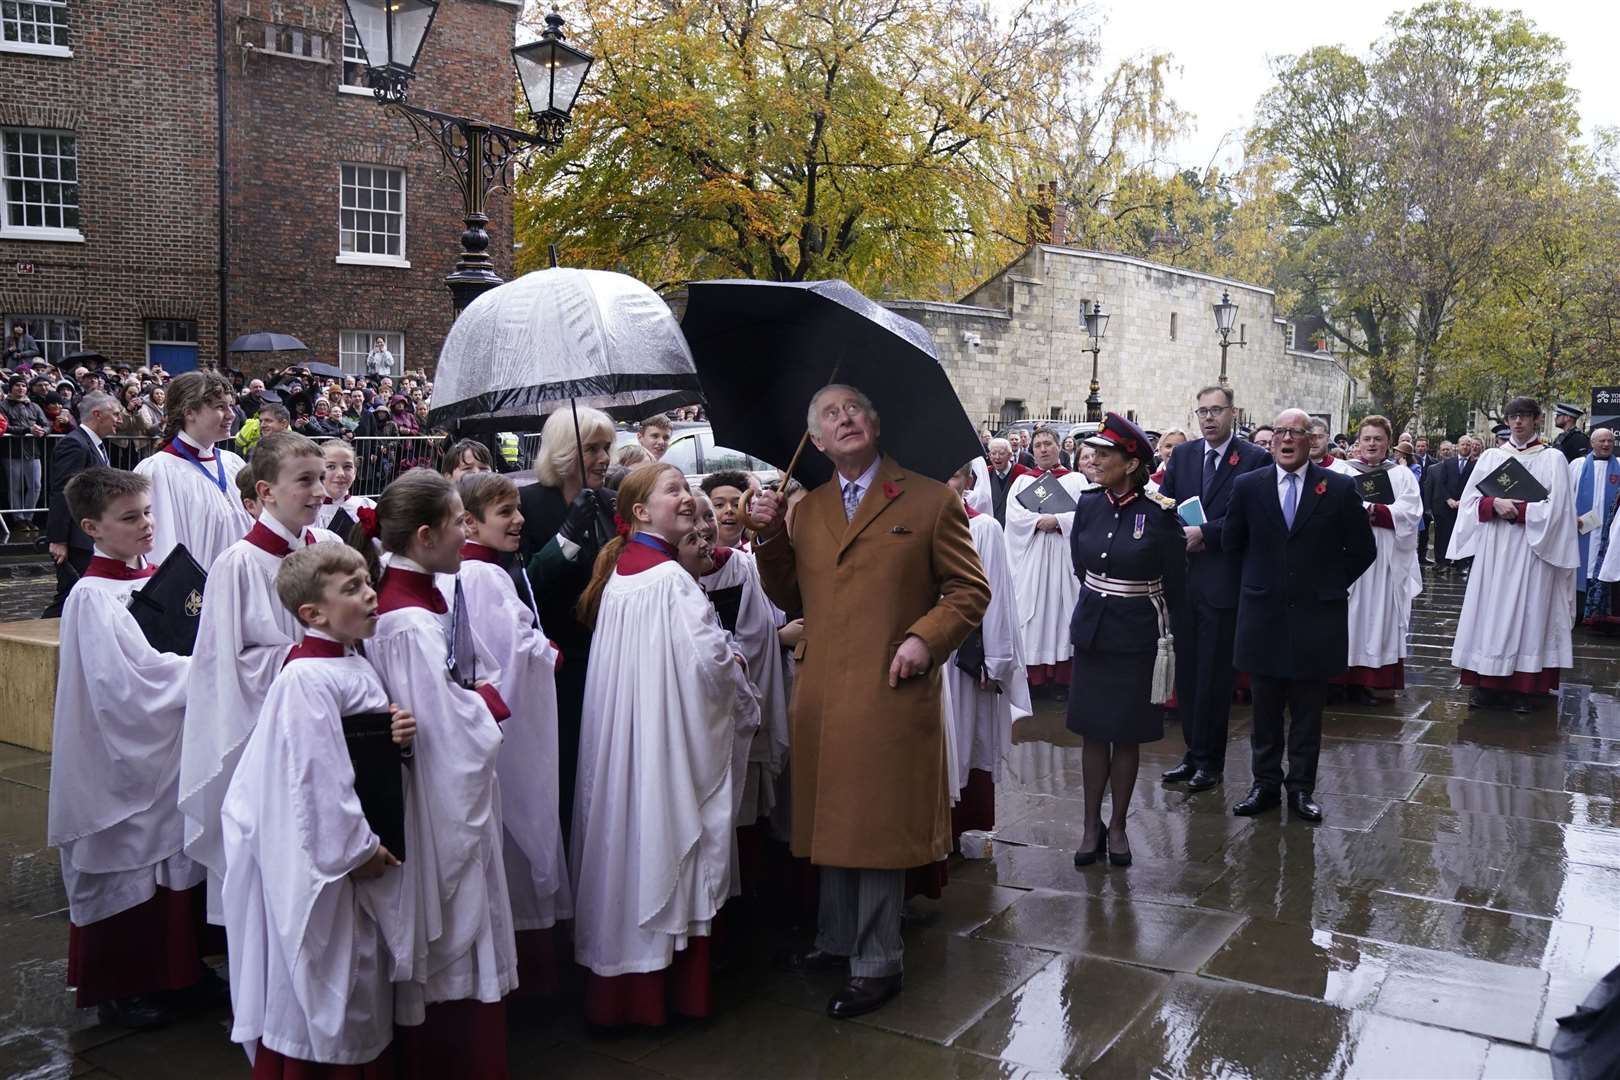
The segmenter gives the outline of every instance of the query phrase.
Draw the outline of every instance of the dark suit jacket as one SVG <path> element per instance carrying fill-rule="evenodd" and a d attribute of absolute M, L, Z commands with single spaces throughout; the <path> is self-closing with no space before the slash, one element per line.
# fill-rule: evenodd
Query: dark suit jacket
<path fill-rule="evenodd" d="M 1425 477 L 1429 493 L 1429 506 L 1431 513 L 1439 517 L 1454 518 L 1457 511 L 1446 504 L 1447 499 L 1460 500 L 1473 466 L 1473 461 L 1455 455 L 1436 465 Z"/>
<path fill-rule="evenodd" d="M 1194 496 L 1201 496 L 1206 520 L 1203 528 L 1205 551 L 1188 555 L 1186 594 L 1189 599 L 1217 608 L 1230 609 L 1238 605 L 1239 555 L 1228 550 L 1224 537 L 1224 527 L 1234 480 L 1239 476 L 1271 464 L 1272 458 L 1262 447 L 1235 436 L 1217 466 L 1210 490 L 1203 492 L 1203 468 L 1207 445 L 1205 439 L 1191 440 L 1173 449 L 1159 492 L 1178 504 Z M 1235 466 L 1231 460 L 1234 454 L 1239 458 Z"/>
<path fill-rule="evenodd" d="M 77 428 L 57 440 L 49 464 L 47 539 L 51 543 L 65 543 L 71 548 L 93 550 L 93 542 L 79 527 L 68 510 L 64 493 L 66 484 L 74 476 L 90 467 L 103 464 L 103 460 L 96 450 L 90 434 L 82 428 Z"/>
<path fill-rule="evenodd" d="M 1349 588 L 1376 559 L 1376 545 L 1368 516 L 1349 477 L 1308 464 L 1292 529 L 1285 527 L 1274 469 L 1254 470 L 1235 482 L 1225 524 L 1225 548 L 1241 552 L 1242 564 L 1234 659 L 1235 667 L 1255 675 L 1295 679 L 1326 679 L 1347 669 L 1348 639 L 1347 612 Z"/>

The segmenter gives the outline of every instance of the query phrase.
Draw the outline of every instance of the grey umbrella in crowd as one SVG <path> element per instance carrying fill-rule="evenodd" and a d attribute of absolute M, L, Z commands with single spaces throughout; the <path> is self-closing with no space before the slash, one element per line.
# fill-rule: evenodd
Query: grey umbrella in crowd
<path fill-rule="evenodd" d="M 227 349 L 227 353 L 302 351 L 308 351 L 307 346 L 300 340 L 290 335 L 268 332 L 259 332 L 242 336 L 234 340 Z"/>

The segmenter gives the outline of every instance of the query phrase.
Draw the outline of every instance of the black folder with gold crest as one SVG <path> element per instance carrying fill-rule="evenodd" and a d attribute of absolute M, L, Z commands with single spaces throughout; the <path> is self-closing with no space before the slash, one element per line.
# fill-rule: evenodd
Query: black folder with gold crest
<path fill-rule="evenodd" d="M 188 656 L 193 654 L 199 626 L 207 574 L 183 544 L 177 544 L 154 575 L 130 595 L 129 610 L 150 645 L 158 651 Z"/>
<path fill-rule="evenodd" d="M 1378 468 L 1352 476 L 1359 498 L 1364 502 L 1391 506 L 1396 500 L 1392 482 L 1388 469 Z"/>
<path fill-rule="evenodd" d="M 1530 503 L 1544 501 L 1549 497 L 1549 492 L 1517 458 L 1511 457 L 1480 481 L 1478 488 L 1480 494 L 1494 498 Z"/>
<path fill-rule="evenodd" d="M 342 726 L 355 777 L 355 790 L 368 824 L 390 853 L 403 862 L 406 856 L 404 819 L 405 815 L 401 750 L 392 740 L 390 712 L 378 711 L 342 716 Z"/>
<path fill-rule="evenodd" d="M 1057 477 L 1047 473 L 1025 488 L 1017 496 L 1017 501 L 1027 510 L 1033 513 L 1054 515 L 1076 511 L 1077 503 Z"/>
<path fill-rule="evenodd" d="M 331 532 L 338 536 L 343 542 L 347 543 L 357 521 L 341 508 L 336 511 L 326 527 Z"/>

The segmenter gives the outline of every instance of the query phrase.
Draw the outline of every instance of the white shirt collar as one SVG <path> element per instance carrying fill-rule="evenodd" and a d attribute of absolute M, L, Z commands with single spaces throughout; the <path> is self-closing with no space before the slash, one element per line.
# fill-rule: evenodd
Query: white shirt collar
<path fill-rule="evenodd" d="M 329 634 L 313 627 L 305 627 L 303 635 L 307 638 L 313 638 L 339 644 L 343 644 Z M 346 653 L 350 646 L 344 645 Z"/>
<path fill-rule="evenodd" d="M 1279 464 L 1274 466 L 1277 474 L 1276 483 L 1280 489 L 1285 485 L 1287 476 L 1296 475 L 1302 482 L 1311 462 L 1307 461 L 1296 469 L 1291 471 L 1286 470 Z"/>
<path fill-rule="evenodd" d="M 99 450 L 104 450 L 104 441 L 87 423 L 80 427 L 90 439 L 95 447 Z"/>
<path fill-rule="evenodd" d="M 1217 461 L 1226 455 L 1227 451 L 1236 435 L 1230 432 L 1225 441 L 1218 445 L 1210 445 L 1206 439 L 1206 458 L 1208 450 L 1212 449 L 1217 452 Z"/>
<path fill-rule="evenodd" d="M 861 475 L 853 481 L 847 480 L 840 475 L 841 493 L 847 491 L 851 483 L 858 485 L 863 496 L 866 492 L 870 490 L 876 477 L 881 461 L 881 455 L 878 455 Z"/>
<path fill-rule="evenodd" d="M 295 534 L 277 519 L 273 513 L 266 509 L 260 516 L 258 520 L 269 530 L 293 547 L 300 546 L 303 542 L 301 534 Z"/>
<path fill-rule="evenodd" d="M 389 568 L 396 568 L 422 574 L 429 574 L 425 567 L 401 554 L 392 554 L 389 559 L 388 564 Z"/>
<path fill-rule="evenodd" d="M 103 558 L 115 562 L 124 563 L 128 565 L 125 560 L 112 556 L 98 546 L 94 544 L 92 550 L 93 556 Z M 133 568 L 144 570 L 148 564 L 148 560 L 143 556 L 137 558 L 136 566 Z"/>

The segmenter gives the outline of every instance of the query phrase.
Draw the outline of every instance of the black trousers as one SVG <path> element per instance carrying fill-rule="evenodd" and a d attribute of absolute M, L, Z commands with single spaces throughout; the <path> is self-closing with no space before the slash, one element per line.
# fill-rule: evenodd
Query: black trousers
<path fill-rule="evenodd" d="M 1328 684 L 1326 679 L 1284 679 L 1254 675 L 1251 679 L 1253 698 L 1253 716 L 1251 738 L 1252 764 L 1255 784 L 1273 792 L 1285 786 L 1289 792 L 1313 792 L 1321 742 L 1322 716 Z M 1284 709 L 1288 712 L 1286 743 L 1288 769 L 1286 779 L 1281 768 L 1284 749 Z"/>
<path fill-rule="evenodd" d="M 69 591 L 88 568 L 93 555 L 93 550 L 69 546 L 67 558 L 62 563 L 55 566 L 57 585 L 56 593 L 51 602 L 42 614 L 41 618 L 59 618 Z"/>
<path fill-rule="evenodd" d="M 1237 609 L 1218 608 L 1190 597 L 1175 615 L 1173 631 L 1175 637 L 1177 705 L 1186 746 L 1185 761 L 1220 775 L 1224 770 L 1234 678 L 1233 657 Z"/>
<path fill-rule="evenodd" d="M 1435 544 L 1434 561 L 1436 566 L 1447 566 L 1452 565 L 1448 557 L 1449 546 L 1456 520 L 1456 512 L 1448 507 L 1444 514 L 1437 513 L 1433 520 L 1435 535 Z"/>

